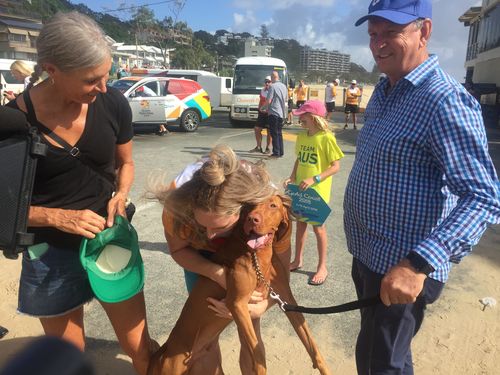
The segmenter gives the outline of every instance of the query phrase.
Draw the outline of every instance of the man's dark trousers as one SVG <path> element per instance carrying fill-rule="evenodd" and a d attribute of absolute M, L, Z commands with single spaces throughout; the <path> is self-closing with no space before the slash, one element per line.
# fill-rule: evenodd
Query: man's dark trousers
<path fill-rule="evenodd" d="M 284 155 L 284 150 L 282 130 L 283 124 L 283 118 L 271 114 L 268 116 L 269 124 L 269 128 L 270 134 L 272 138 L 272 147 L 273 145 L 272 155 L 280 157 Z"/>
<path fill-rule="evenodd" d="M 421 327 L 426 306 L 437 300 L 445 284 L 433 279 L 427 278 L 424 283 L 424 288 L 414 304 L 400 304 L 387 307 L 382 304 L 375 306 L 361 309 L 361 327 L 356 346 L 356 364 L 359 375 L 413 375 L 411 348 L 411 340 Z M 354 257 L 352 267 L 352 276 L 359 299 L 379 295 L 381 282 L 384 275 L 373 272 Z"/>

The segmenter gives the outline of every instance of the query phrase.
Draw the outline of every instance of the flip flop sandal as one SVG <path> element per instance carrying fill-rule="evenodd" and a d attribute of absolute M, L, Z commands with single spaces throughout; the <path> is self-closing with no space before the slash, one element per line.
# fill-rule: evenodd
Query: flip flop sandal
<path fill-rule="evenodd" d="M 313 280 L 312 276 L 308 281 L 308 284 L 314 286 L 319 286 L 323 284 L 326 280 L 328 276 L 325 277 L 325 278 L 319 281 L 313 281 Z"/>

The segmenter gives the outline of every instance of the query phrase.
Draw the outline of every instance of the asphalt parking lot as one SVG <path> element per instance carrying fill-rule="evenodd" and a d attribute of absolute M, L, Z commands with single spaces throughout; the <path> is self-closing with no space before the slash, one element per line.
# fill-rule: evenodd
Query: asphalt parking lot
<path fill-rule="evenodd" d="M 145 297 L 147 308 L 149 330 L 153 338 L 163 344 L 176 321 L 187 297 L 182 269 L 170 257 L 164 238 L 161 222 L 162 206 L 143 197 L 149 181 L 162 181 L 167 184 L 187 164 L 204 155 L 216 144 L 225 143 L 232 147 L 240 157 L 252 160 L 264 160 L 275 183 L 279 186 L 289 175 L 294 162 L 294 139 L 300 128 L 296 125 L 284 128 L 285 158 L 267 161 L 265 156 L 247 152 L 256 146 L 252 127 L 233 128 L 229 123 L 227 112 L 217 112 L 194 133 L 184 133 L 174 126 L 169 127 L 170 133 L 162 137 L 151 134 L 137 134 L 134 139 L 135 181 L 130 195 L 138 209 L 132 221 L 138 232 L 146 273 Z M 489 229 L 473 253 L 452 274 L 443 295 L 435 305 L 428 309 L 427 329 L 417 337 L 415 356 L 424 367 L 426 361 L 431 361 L 432 373 L 440 374 L 457 373 L 463 374 L 476 373 L 463 370 L 468 363 L 478 361 L 488 368 L 497 368 L 498 352 L 488 346 L 488 342 L 497 342 L 498 308 L 482 311 L 478 299 L 487 295 L 498 296 L 498 270 L 500 259 L 497 249 L 500 238 L 499 225 Z M 343 194 L 356 151 L 355 145 L 358 132 L 351 128 L 343 131 L 343 113 L 336 112 L 331 127 L 344 154 L 339 173 L 334 176 L 330 206 L 332 211 L 326 223 L 328 232 L 328 280 L 321 286 L 309 286 L 306 281 L 315 271 L 317 259 L 316 241 L 311 229 L 306 245 L 303 269 L 291 274 L 291 287 L 299 305 L 312 307 L 336 305 L 356 299 L 350 273 L 352 258 L 346 250 L 342 219 Z M 353 353 L 359 324 L 359 312 L 355 311 L 333 315 L 305 315 L 312 333 L 332 371 L 337 374 L 355 374 Z M 262 325 L 269 375 L 291 374 L 310 375 L 318 373 L 312 367 L 305 351 L 283 313 L 275 305 L 263 318 Z M 129 358 L 125 356 L 119 346 L 112 328 L 99 304 L 94 301 L 85 307 L 86 351 L 95 365 L 98 375 L 134 375 Z M 4 303 L 6 317 L 1 321 L 12 330 L 9 336 L 0 341 L 0 363 L 25 344 L 30 337 L 42 334 L 37 321 L 14 314 L 17 297 L 17 275 L 6 272 L 11 278 L 2 281 L 8 297 Z M 230 375 L 239 373 L 237 360 L 239 348 L 234 325 L 230 325 L 220 338 L 225 372 Z M 500 168 L 500 129 L 496 122 L 487 127 L 490 152 L 498 172 Z M 453 335 L 458 336 L 458 347 L 447 341 Z M 469 310 L 457 309 L 457 303 L 474 307 Z M 450 356 L 452 363 L 440 362 L 440 356 Z M 1 259 L 3 267 L 10 267 L 12 261 Z M 439 336 L 436 340 L 432 331 L 433 324 Z M 450 371 L 453 366 L 461 370 Z"/>
<path fill-rule="evenodd" d="M 134 140 L 134 158 L 136 165 L 136 178 L 131 195 L 138 208 L 133 222 L 140 236 L 140 244 L 146 270 L 145 294 L 151 336 L 160 342 L 164 342 L 178 317 L 187 296 L 184 284 L 182 269 L 168 255 L 161 224 L 161 207 L 156 203 L 142 198 L 148 180 L 153 176 L 167 183 L 187 164 L 206 154 L 213 145 L 224 143 L 230 145 L 240 157 L 252 160 L 263 159 L 277 186 L 288 176 L 294 163 L 294 136 L 300 128 L 296 125 L 284 128 L 285 148 L 285 158 L 265 161 L 266 157 L 247 152 L 255 146 L 253 128 L 232 128 L 228 121 L 227 113 L 214 113 L 210 120 L 203 123 L 196 133 L 183 133 L 175 127 L 169 127 L 170 133 L 162 137 L 151 134 L 137 135 Z M 334 177 L 330 206 L 332 211 L 326 223 L 328 231 L 328 279 L 321 287 L 309 286 L 306 281 L 314 273 L 317 260 L 316 242 L 312 230 L 308 231 L 303 268 L 291 275 L 291 287 L 299 304 L 314 307 L 335 305 L 356 299 L 350 275 L 352 258 L 346 248 L 342 220 L 343 213 L 342 206 L 344 189 L 355 155 L 355 145 L 358 132 L 351 128 L 343 130 L 344 114 L 336 112 L 332 126 L 338 143 L 345 155 L 341 162 L 341 170 Z M 303 348 L 283 313 L 275 306 L 262 319 L 262 332 L 266 346 L 269 374 L 315 374 Z M 354 360 L 353 355 L 360 312 L 354 311 L 335 315 L 306 315 L 306 319 L 319 346 L 333 370 L 343 368 L 344 373 L 354 373 Z M 120 353 L 114 334 L 99 305 L 93 301 L 87 310 L 86 322 L 89 354 L 95 357 L 105 353 Z M 221 335 L 224 362 L 233 361 L 228 374 L 237 373 L 238 344 L 233 324 Z M 496 126 L 488 129 L 490 151 L 498 170 L 500 163 L 500 131 Z M 461 270 L 453 272 L 447 289 L 452 293 L 468 283 L 468 278 L 473 277 L 464 265 Z M 494 228 L 486 234 L 475 254 L 483 257 L 498 239 L 498 233 Z M 448 308 L 451 303 L 445 292 L 440 301 L 439 309 Z M 293 367 L 305 362 L 307 370 L 298 373 Z M 124 368 L 123 374 L 128 374 L 131 368 Z M 113 373 L 102 369 L 103 373 Z"/>
<path fill-rule="evenodd" d="M 156 203 L 143 198 L 148 181 L 153 176 L 155 180 L 161 179 L 167 183 L 187 164 L 206 154 L 209 149 L 220 142 L 231 146 L 241 158 L 252 160 L 264 159 L 275 183 L 281 186 L 283 180 L 289 176 L 294 163 L 294 136 L 300 128 L 297 124 L 283 128 L 285 141 L 285 157 L 277 160 L 265 161 L 265 156 L 247 152 L 255 146 L 253 127 L 234 128 L 229 124 L 227 112 L 216 112 L 210 119 L 202 124 L 196 133 L 184 133 L 174 126 L 169 126 L 170 134 L 161 137 L 154 134 L 138 134 L 134 139 L 134 158 L 136 169 L 136 176 L 131 196 L 137 207 L 133 223 L 139 234 L 140 244 L 146 270 L 146 281 L 145 292 L 151 336 L 164 343 L 179 314 L 187 295 L 184 284 L 182 269 L 168 255 L 161 224 L 161 207 Z M 329 276 L 324 285 L 318 287 L 308 286 L 307 279 L 315 272 L 317 259 L 316 241 L 311 229 L 305 251 L 304 266 L 300 271 L 292 274 L 291 281 L 294 294 L 300 304 L 307 306 L 330 305 L 346 302 L 355 298 L 354 290 L 350 281 L 350 266 L 351 258 L 346 251 L 342 223 L 342 203 L 345 184 L 354 156 L 357 130 L 342 130 L 343 114 L 337 113 L 334 118 L 337 140 L 346 157 L 341 161 L 341 170 L 334 178 L 331 205 L 332 211 L 327 221 L 329 236 L 328 260 Z M 358 312 L 340 314 L 335 320 L 324 316 L 307 316 L 313 331 L 337 332 L 335 340 L 343 340 L 342 346 L 352 349 L 354 337 L 349 327 L 357 324 Z M 90 337 L 94 337 L 88 347 L 95 347 L 91 352 L 99 353 L 100 346 L 117 345 L 109 321 L 102 319 L 103 312 L 97 303 L 91 303 L 86 318 L 86 331 Z M 263 320 L 263 333 L 278 323 L 293 337 L 293 330 L 280 310 L 274 307 Z M 297 355 L 305 355 L 304 349 L 297 346 Z M 227 335 L 236 334 L 231 327 Z M 294 338 L 299 346 L 299 340 Z"/>

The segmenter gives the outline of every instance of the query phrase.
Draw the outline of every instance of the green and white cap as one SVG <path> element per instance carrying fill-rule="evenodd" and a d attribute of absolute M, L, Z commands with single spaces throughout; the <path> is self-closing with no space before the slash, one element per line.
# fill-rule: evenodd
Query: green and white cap
<path fill-rule="evenodd" d="M 98 233 L 94 239 L 83 239 L 80 246 L 80 260 L 83 267 L 87 272 L 92 290 L 99 300 L 110 303 L 120 302 L 128 299 L 140 292 L 144 285 L 144 268 L 142 259 L 140 254 L 137 233 L 133 226 L 122 216 L 116 215 L 113 226 Z"/>

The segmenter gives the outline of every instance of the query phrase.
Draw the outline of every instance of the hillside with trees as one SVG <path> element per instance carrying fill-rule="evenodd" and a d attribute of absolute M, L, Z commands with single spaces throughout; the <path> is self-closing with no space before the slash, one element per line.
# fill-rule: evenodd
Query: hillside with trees
<path fill-rule="evenodd" d="M 145 6 L 141 6 L 133 8 L 123 8 L 123 11 L 95 12 L 83 4 L 75 4 L 67 0 L 24 0 L 10 2 L 15 5 L 8 9 L 9 13 L 45 20 L 59 11 L 67 11 L 76 10 L 87 15 L 96 20 L 106 33 L 116 41 L 131 44 L 137 43 L 153 45 L 160 48 L 165 55 L 167 49 L 173 49 L 171 56 L 171 66 L 176 68 L 213 70 L 221 75 L 232 75 L 232 67 L 236 58 L 244 55 L 244 40 L 251 37 L 268 42 L 273 45 L 272 56 L 286 61 L 290 74 L 296 79 L 304 78 L 310 82 L 320 82 L 337 78 L 350 80 L 354 78 L 364 82 L 377 82 L 379 74 L 375 66 L 374 71 L 369 72 L 359 65 L 351 62 L 351 72 L 348 74 L 331 76 L 323 72 L 310 72 L 306 74 L 300 70 L 300 53 L 302 46 L 299 42 L 293 39 L 274 39 L 265 25 L 260 27 L 260 36 L 254 36 L 248 32 L 234 33 L 232 38 L 225 43 L 219 42 L 221 36 L 228 34 L 227 30 L 217 30 L 213 35 L 203 30 L 193 31 L 186 22 L 179 20 L 183 8 L 187 0 L 178 0 L 169 5 L 170 15 L 161 20 L 157 19 L 153 10 Z M 119 19 L 118 14 L 127 14 L 126 20 Z"/>

